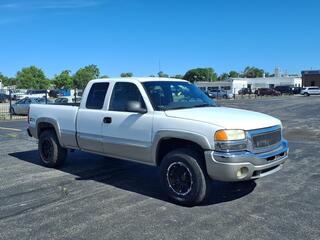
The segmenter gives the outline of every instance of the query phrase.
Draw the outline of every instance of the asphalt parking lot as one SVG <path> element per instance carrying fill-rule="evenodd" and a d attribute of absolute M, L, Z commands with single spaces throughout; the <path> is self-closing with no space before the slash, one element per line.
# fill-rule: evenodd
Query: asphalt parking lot
<path fill-rule="evenodd" d="M 79 152 L 70 153 L 66 165 L 60 170 L 49 169 L 42 166 L 37 153 L 37 141 L 28 137 L 25 131 L 26 121 L 0 121 L 0 239 L 274 239 L 309 239 L 320 240 L 320 97 L 297 97 L 299 96 L 253 100 L 222 101 L 220 105 L 242 108 L 266 113 L 281 119 L 285 128 L 285 136 L 289 141 L 290 151 L 289 158 L 282 170 L 275 174 L 258 180 L 254 183 L 232 183 L 212 182 L 212 193 L 208 200 L 199 206 L 189 208 L 179 206 L 169 202 L 166 195 L 161 192 L 157 168 Z"/>

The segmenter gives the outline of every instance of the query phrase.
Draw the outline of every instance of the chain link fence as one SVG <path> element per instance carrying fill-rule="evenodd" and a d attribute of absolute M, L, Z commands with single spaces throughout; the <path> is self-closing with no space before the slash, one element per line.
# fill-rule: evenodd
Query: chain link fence
<path fill-rule="evenodd" d="M 53 90 L 49 91 L 45 90 L 31 90 L 30 94 L 18 95 L 11 91 L 9 91 L 9 94 L 1 93 L 0 98 L 0 120 L 6 120 L 27 119 L 29 108 L 31 104 L 44 104 L 67 105 L 75 105 L 79 107 L 82 96 L 82 89 L 74 89 L 71 91 L 69 90 L 67 94 L 63 94 L 59 93 L 59 90 Z"/>

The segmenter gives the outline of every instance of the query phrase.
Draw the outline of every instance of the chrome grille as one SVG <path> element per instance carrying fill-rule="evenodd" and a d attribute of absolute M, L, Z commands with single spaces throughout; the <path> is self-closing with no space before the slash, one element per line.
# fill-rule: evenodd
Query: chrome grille
<path fill-rule="evenodd" d="M 252 137 L 252 143 L 254 148 L 257 149 L 265 148 L 276 145 L 277 144 L 281 142 L 281 129 L 277 129 L 277 130 L 269 132 L 265 132 L 260 134 L 254 135 Z"/>

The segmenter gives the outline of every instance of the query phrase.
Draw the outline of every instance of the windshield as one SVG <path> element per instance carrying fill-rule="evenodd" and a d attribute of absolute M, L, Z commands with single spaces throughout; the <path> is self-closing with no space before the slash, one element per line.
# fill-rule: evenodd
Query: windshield
<path fill-rule="evenodd" d="M 216 106 L 215 102 L 204 94 L 201 90 L 194 85 L 188 82 L 184 82 L 176 81 L 178 82 L 164 81 L 156 81 L 154 82 L 147 82 L 143 83 L 144 86 L 153 106 L 155 110 L 159 111 L 175 109 L 191 108 L 198 107 L 212 107 Z"/>

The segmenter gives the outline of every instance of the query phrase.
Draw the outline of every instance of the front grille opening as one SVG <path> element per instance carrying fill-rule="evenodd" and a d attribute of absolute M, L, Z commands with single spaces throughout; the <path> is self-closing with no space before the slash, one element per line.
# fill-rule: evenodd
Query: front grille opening
<path fill-rule="evenodd" d="M 268 156 L 267 161 L 271 161 L 276 159 L 276 156 L 271 156 L 273 157 L 269 157 Z"/>
<path fill-rule="evenodd" d="M 255 176 L 259 176 L 264 173 L 271 171 L 277 168 L 279 165 L 275 166 L 262 170 L 256 171 L 254 171 L 252 176 L 254 177 Z"/>
<path fill-rule="evenodd" d="M 266 158 L 267 161 L 271 161 L 284 157 L 286 154 L 286 152 L 283 152 L 277 155 Z"/>
<path fill-rule="evenodd" d="M 278 144 L 281 140 L 281 129 L 278 130 L 270 132 L 266 132 L 258 135 L 254 135 L 252 138 L 254 148 L 258 149 L 272 146 Z"/>

